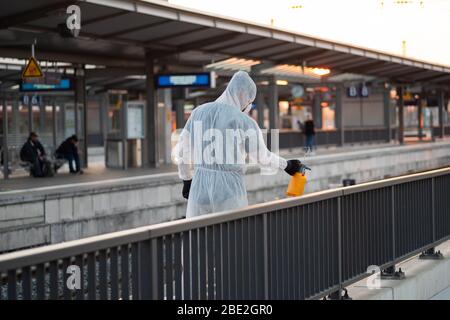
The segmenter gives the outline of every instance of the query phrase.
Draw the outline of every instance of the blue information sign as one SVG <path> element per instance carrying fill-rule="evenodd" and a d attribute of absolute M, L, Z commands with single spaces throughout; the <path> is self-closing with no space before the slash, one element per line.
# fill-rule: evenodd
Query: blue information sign
<path fill-rule="evenodd" d="M 196 73 L 194 74 L 163 74 L 155 76 L 155 83 L 157 88 L 185 87 L 213 87 L 213 83 L 211 73 Z"/>
<path fill-rule="evenodd" d="M 70 79 L 61 79 L 58 83 L 54 84 L 36 83 L 27 83 L 21 82 L 20 85 L 20 91 L 24 92 L 33 91 L 58 91 L 71 90 L 71 83 Z"/>

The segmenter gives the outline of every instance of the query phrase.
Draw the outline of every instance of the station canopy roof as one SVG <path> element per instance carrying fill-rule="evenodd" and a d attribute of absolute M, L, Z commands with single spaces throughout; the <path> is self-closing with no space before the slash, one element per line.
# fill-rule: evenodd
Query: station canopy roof
<path fill-rule="evenodd" d="M 18 0 L 0 2 L 0 57 L 29 58 L 31 44 L 36 38 L 36 56 L 38 60 L 44 60 L 107 66 L 86 71 L 88 77 L 113 83 L 118 80 L 110 76 L 144 75 L 146 56 L 156 59 L 158 66 L 163 66 L 163 71 L 176 72 L 191 72 L 214 68 L 223 69 L 223 62 L 234 58 L 245 64 L 261 64 L 260 72 L 297 77 L 299 66 L 310 68 L 330 69 L 331 73 L 325 75 L 331 79 L 339 79 L 338 75 L 353 74 L 379 78 L 398 83 L 423 83 L 448 86 L 450 82 L 450 67 L 402 57 L 354 46 L 306 36 L 296 32 L 277 29 L 269 26 L 203 13 L 172 5 L 165 1 L 113 0 L 81 0 L 77 1 L 45 0 L 35 1 Z M 77 38 L 62 37 L 57 26 L 66 23 L 66 8 L 72 4 L 78 4 L 81 10 L 81 30 Z M 16 70 L 1 68 L 0 80 L 6 81 L 18 75 Z"/>

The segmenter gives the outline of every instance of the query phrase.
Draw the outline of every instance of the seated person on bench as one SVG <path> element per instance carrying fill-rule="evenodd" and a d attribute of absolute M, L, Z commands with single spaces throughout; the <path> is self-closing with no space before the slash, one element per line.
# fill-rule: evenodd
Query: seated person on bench
<path fill-rule="evenodd" d="M 55 153 L 56 157 L 60 159 L 65 159 L 68 161 L 70 173 L 74 173 L 74 174 L 78 173 L 82 174 L 83 172 L 80 167 L 80 162 L 77 145 L 78 139 L 76 135 L 72 135 L 63 142 L 61 144 L 57 149 Z M 75 162 L 75 168 L 74 170 L 73 162 Z"/>
<path fill-rule="evenodd" d="M 52 175 L 51 168 L 51 163 L 47 160 L 45 150 L 44 148 L 38 139 L 38 135 L 34 132 L 31 132 L 27 140 L 21 149 L 20 154 L 20 158 L 22 161 L 30 163 L 30 172 L 32 176 L 37 177 L 43 177 Z"/>

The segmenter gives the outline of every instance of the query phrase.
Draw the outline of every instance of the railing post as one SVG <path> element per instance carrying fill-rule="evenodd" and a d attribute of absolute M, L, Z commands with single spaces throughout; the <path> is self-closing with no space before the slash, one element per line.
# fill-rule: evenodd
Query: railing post
<path fill-rule="evenodd" d="M 268 246 L 268 216 L 266 212 L 264 215 L 263 213 L 263 251 L 264 249 L 263 255 L 264 261 L 263 265 L 264 277 L 264 298 L 265 300 L 269 300 L 269 270 L 268 265 L 269 267 Z"/>
<path fill-rule="evenodd" d="M 343 266 L 342 248 L 343 244 L 342 243 L 342 198 L 340 195 L 337 199 L 337 225 L 338 231 L 337 229 L 338 245 L 338 278 L 339 286 L 338 290 L 333 292 L 326 297 L 324 297 L 324 300 L 353 300 L 349 297 L 347 289 L 343 287 L 343 271 L 342 264 Z"/>
<path fill-rule="evenodd" d="M 435 179 L 433 176 L 431 179 L 431 204 L 432 226 L 432 240 L 434 243 L 437 239 L 436 232 L 436 225 L 435 208 L 436 210 L 435 201 Z M 419 259 L 428 260 L 439 260 L 444 258 L 442 253 L 440 251 L 436 251 L 434 247 L 432 247 L 422 253 L 419 257 Z"/>
<path fill-rule="evenodd" d="M 431 193 L 432 217 L 432 237 L 434 243 L 436 240 L 436 236 L 435 209 L 435 179 L 433 176 L 431 179 Z"/>
<path fill-rule="evenodd" d="M 152 282 L 151 273 L 152 275 L 154 261 L 150 259 L 150 255 L 151 249 L 150 244 L 150 240 L 146 240 L 138 243 L 138 276 L 139 300 L 148 300 L 152 298 L 151 291 L 154 286 Z"/>
<path fill-rule="evenodd" d="M 395 260 L 396 254 L 396 249 L 395 234 L 396 236 L 395 227 L 395 191 L 394 186 L 391 186 L 391 208 L 392 228 L 392 259 Z"/>
<path fill-rule="evenodd" d="M 338 235 L 338 269 L 339 289 L 339 297 L 343 296 L 342 295 L 342 259 L 342 237 L 341 222 L 342 202 L 341 204 L 342 198 L 343 197 L 338 197 L 337 200 L 338 204 L 337 209 L 337 213 Z"/>
<path fill-rule="evenodd" d="M 392 224 L 392 247 L 393 253 L 392 260 L 395 261 L 396 257 L 396 243 L 395 238 L 396 240 L 395 223 L 395 185 L 391 186 L 391 202 Z M 394 264 L 383 270 L 382 271 L 380 275 L 381 279 L 400 280 L 402 279 L 406 276 L 400 267 L 398 271 L 395 270 L 395 264 Z"/>

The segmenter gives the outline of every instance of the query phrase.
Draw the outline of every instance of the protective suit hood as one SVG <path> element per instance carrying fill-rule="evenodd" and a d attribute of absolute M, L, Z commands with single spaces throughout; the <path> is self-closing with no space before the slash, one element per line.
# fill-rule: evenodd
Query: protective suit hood
<path fill-rule="evenodd" d="M 216 99 L 216 102 L 221 103 L 235 107 L 242 111 L 248 112 L 250 109 L 249 105 L 253 102 L 256 96 L 256 86 L 254 82 L 251 78 L 245 71 L 239 71 L 234 74 L 229 83 L 227 87 L 220 97 Z"/>

